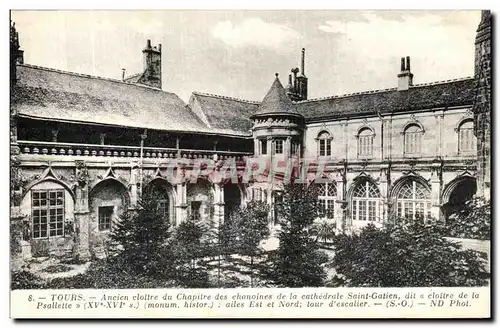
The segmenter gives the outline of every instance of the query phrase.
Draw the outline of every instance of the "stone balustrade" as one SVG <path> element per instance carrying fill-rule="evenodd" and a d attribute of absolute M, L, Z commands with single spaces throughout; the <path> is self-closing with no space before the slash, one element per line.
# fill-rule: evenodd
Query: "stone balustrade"
<path fill-rule="evenodd" d="M 30 141 L 19 140 L 18 143 L 22 154 L 43 155 L 78 156 L 108 157 L 141 158 L 141 148 L 132 146 L 106 145 L 64 143 L 52 142 Z M 142 152 L 143 159 L 160 158 L 173 158 L 200 159 L 225 160 L 234 158 L 237 161 L 244 161 L 247 157 L 253 155 L 251 153 L 224 151 L 167 148 L 143 147 Z"/>

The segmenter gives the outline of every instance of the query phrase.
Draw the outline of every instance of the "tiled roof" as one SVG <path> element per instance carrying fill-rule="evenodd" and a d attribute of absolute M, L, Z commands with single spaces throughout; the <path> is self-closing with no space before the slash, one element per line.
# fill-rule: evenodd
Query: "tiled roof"
<path fill-rule="evenodd" d="M 154 88 L 121 81 L 80 74 L 66 72 L 29 65 L 18 65 L 17 70 L 18 83 L 13 91 L 13 104 L 20 116 L 36 118 L 100 124 L 104 124 L 143 128 L 177 131 L 211 133 L 215 132 L 203 123 L 177 95 Z"/>
<path fill-rule="evenodd" d="M 259 106 L 257 111 L 254 115 L 258 115 L 274 113 L 294 113 L 294 107 L 292 102 L 287 95 L 286 91 L 280 81 L 276 73 L 276 77 L 271 87 L 268 92 Z"/>
<path fill-rule="evenodd" d="M 362 115 L 376 115 L 378 111 L 382 113 L 395 113 L 407 111 L 431 109 L 436 108 L 468 105 L 472 105 L 474 81 L 473 77 L 415 85 L 406 91 L 399 91 L 395 88 L 371 91 L 293 102 L 293 112 L 303 115 L 307 121 L 313 121 L 319 119 L 332 119 Z M 243 132 L 252 126 L 250 117 L 261 111 L 256 109 L 260 103 L 216 95 L 193 93 L 193 97 L 200 99 L 198 113 L 205 115 L 208 120 L 207 124 L 217 127 L 230 127 Z"/>
<path fill-rule="evenodd" d="M 356 93 L 338 96 L 307 100 L 294 103 L 296 110 L 308 120 L 312 120 L 326 117 L 331 118 L 361 115 L 372 115 L 378 112 L 385 113 L 393 113 L 416 110 L 467 105 L 472 105 L 474 81 L 473 77 L 411 86 L 407 91 L 398 91 L 396 88 Z"/>
<path fill-rule="evenodd" d="M 190 106 L 195 113 L 210 127 L 221 130 L 228 130 L 237 134 L 252 135 L 249 131 L 253 125 L 249 118 L 257 111 L 259 102 L 245 100 L 229 97 L 203 93 L 193 92 L 190 101 Z"/>
<path fill-rule="evenodd" d="M 18 84 L 13 93 L 13 104 L 21 116 L 78 122 L 115 125 L 172 131 L 243 136 L 251 136 L 251 116 L 263 113 L 290 113 L 301 114 L 309 121 L 385 113 L 393 113 L 472 104 L 474 83 L 473 77 L 412 86 L 409 90 L 399 91 L 395 88 L 313 99 L 292 103 L 277 77 L 262 102 L 250 101 L 228 97 L 194 92 L 188 106 L 176 95 L 159 89 L 118 80 L 102 78 L 27 65 L 18 65 Z"/>

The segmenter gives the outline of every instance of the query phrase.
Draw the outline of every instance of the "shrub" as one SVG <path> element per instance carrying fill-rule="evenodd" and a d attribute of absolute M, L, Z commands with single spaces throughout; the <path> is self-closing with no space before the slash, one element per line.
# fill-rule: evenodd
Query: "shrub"
<path fill-rule="evenodd" d="M 85 273 L 70 277 L 60 278 L 53 279 L 45 284 L 43 288 L 52 289 L 116 289 L 139 288 L 166 288 L 174 286 L 172 281 L 159 277 L 149 276 L 144 274 L 138 273 L 134 270 L 119 256 L 109 260 L 98 260 L 92 263 Z"/>
<path fill-rule="evenodd" d="M 446 240 L 443 236 L 441 227 L 431 223 L 425 223 L 421 220 L 408 220 L 400 219 L 388 224 L 379 229 L 370 224 L 358 233 L 340 235 L 335 238 L 334 243 L 335 254 L 331 264 L 336 269 L 337 275 L 330 283 L 331 286 L 364 287 L 425 287 L 480 286 L 488 284 L 489 275 L 485 268 L 485 263 L 478 252 L 462 249 L 459 244 Z"/>
<path fill-rule="evenodd" d="M 318 216 L 318 204 L 316 191 L 314 187 L 308 187 L 303 184 L 291 184 L 286 185 L 283 196 L 283 202 L 277 205 L 278 220 L 282 229 L 278 236 L 279 240 L 279 247 L 270 257 L 272 264 L 270 273 L 272 281 L 278 286 L 289 287 L 310 287 L 323 286 L 326 274 L 322 265 L 328 260 L 327 255 L 320 251 L 317 243 L 307 230 Z"/>
<path fill-rule="evenodd" d="M 322 219 L 320 220 L 315 222 L 312 226 L 310 230 L 311 234 L 315 237 L 315 241 L 320 241 L 324 243 L 326 243 L 332 240 L 335 238 L 336 232 L 336 222 L 328 219 Z"/>
<path fill-rule="evenodd" d="M 124 259 L 123 264 L 132 268 L 135 272 L 150 275 L 163 275 L 171 269 L 169 262 L 169 249 L 167 242 L 171 234 L 169 219 L 165 218 L 158 208 L 158 196 L 146 194 L 139 202 L 136 211 L 125 212 L 120 218 L 111 234 L 111 240 L 120 245 L 119 256 Z"/>
<path fill-rule="evenodd" d="M 263 202 L 251 201 L 245 208 L 241 208 L 232 215 L 227 225 L 223 230 L 227 233 L 225 244 L 238 254 L 250 257 L 250 262 L 248 265 L 250 269 L 250 286 L 253 287 L 254 273 L 255 269 L 254 262 L 255 257 L 259 256 L 262 252 L 259 245 L 262 240 L 268 237 L 270 233 L 269 228 L 268 216 L 269 212 L 269 206 Z"/>
<path fill-rule="evenodd" d="M 447 221 L 447 232 L 450 237 L 467 238 L 476 239 L 489 240 L 491 236 L 491 202 L 481 198 L 476 198 L 467 202 L 460 212 L 451 214 Z"/>
<path fill-rule="evenodd" d="M 203 265 L 199 266 L 200 258 L 206 255 L 201 240 L 202 236 L 206 232 L 206 228 L 202 224 L 191 219 L 180 223 L 176 230 L 171 243 L 172 254 L 174 259 L 174 273 L 173 277 L 181 287 L 190 288 L 196 288 L 209 287 L 209 278 L 207 270 Z"/>
<path fill-rule="evenodd" d="M 11 277 L 11 290 L 20 289 L 38 289 L 43 288 L 42 283 L 37 276 L 32 273 L 28 271 L 22 270 L 23 271 L 12 272 Z"/>

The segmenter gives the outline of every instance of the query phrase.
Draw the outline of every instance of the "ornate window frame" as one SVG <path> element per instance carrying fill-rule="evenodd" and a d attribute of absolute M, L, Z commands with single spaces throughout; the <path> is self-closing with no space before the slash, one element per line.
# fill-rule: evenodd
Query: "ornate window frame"
<path fill-rule="evenodd" d="M 401 130 L 403 149 L 403 155 L 406 157 L 417 157 L 421 156 L 422 152 L 422 138 L 425 133 L 425 130 L 422 124 L 416 120 L 412 120 L 412 121 L 406 123 L 403 127 L 402 132 Z M 408 140 L 407 139 L 409 135 L 409 133 L 412 133 L 416 135 L 419 134 L 418 139 L 418 145 L 414 145 L 413 147 L 418 147 L 418 151 L 408 152 L 407 148 Z M 408 132 L 408 129 L 415 126 L 417 127 L 421 130 L 417 132 Z M 415 142 L 417 142 L 417 139 L 415 139 Z"/>

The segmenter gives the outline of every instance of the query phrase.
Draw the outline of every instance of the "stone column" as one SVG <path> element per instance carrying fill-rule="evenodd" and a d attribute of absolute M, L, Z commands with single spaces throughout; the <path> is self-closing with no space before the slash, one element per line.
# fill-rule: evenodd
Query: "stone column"
<path fill-rule="evenodd" d="M 84 185 L 77 185 L 75 189 L 75 210 L 74 214 L 75 252 L 74 256 L 75 256 L 81 259 L 86 259 L 90 258 L 91 230 L 89 203 L 89 196 L 87 183 Z"/>
<path fill-rule="evenodd" d="M 437 132 L 436 140 L 437 138 L 435 156 L 439 158 L 442 156 L 442 151 L 443 131 L 443 118 L 444 116 L 443 111 L 441 111 L 435 115 L 434 116 L 436 120 L 436 134 Z"/>
<path fill-rule="evenodd" d="M 393 134 L 392 117 L 388 119 L 386 126 L 386 130 L 387 138 L 386 137 L 387 151 L 384 153 L 386 154 L 386 158 L 391 159 L 392 159 L 393 155 Z"/>
<path fill-rule="evenodd" d="M 178 224 L 187 220 L 187 215 L 188 217 L 187 210 L 188 205 L 187 202 L 187 187 L 186 183 L 182 182 L 183 183 L 179 183 L 176 185 L 177 191 L 177 197 L 175 204 L 176 214 L 176 218 L 177 224 Z"/>
<path fill-rule="evenodd" d="M 344 196 L 345 198 L 343 203 L 344 205 L 344 218 L 345 216 L 344 223 L 344 231 L 351 231 L 353 227 L 352 211 L 350 207 L 353 206 L 351 205 L 353 204 L 348 202 L 348 193 L 347 186 L 352 184 L 352 179 L 351 179 L 346 176 L 344 187 L 345 188 L 344 192 Z"/>
<path fill-rule="evenodd" d="M 139 169 L 137 163 L 132 163 L 131 166 L 130 188 L 130 197 L 131 202 L 130 207 L 135 207 L 137 204 L 138 198 L 139 196 L 137 184 L 137 179 L 140 178 L 139 175 Z"/>
<path fill-rule="evenodd" d="M 13 253 L 14 243 L 16 242 L 10 244 L 11 250 L 11 259 L 13 267 L 21 267 L 23 261 L 31 259 L 32 255 L 31 250 L 31 232 L 29 227 L 31 226 L 31 222 L 25 220 L 25 218 L 22 213 L 20 206 L 10 206 L 10 233 L 17 234 L 16 238 L 19 246 L 19 252 Z"/>
<path fill-rule="evenodd" d="M 267 142 L 267 150 L 266 154 L 272 156 L 272 152 L 273 150 L 272 146 L 273 138 L 270 136 L 268 136 L 266 140 Z"/>
<path fill-rule="evenodd" d="M 436 161 L 432 164 L 431 187 L 431 214 L 433 219 L 440 220 L 441 218 L 440 203 L 441 181 L 441 162 Z"/>
<path fill-rule="evenodd" d="M 337 174 L 335 178 L 337 191 L 337 201 L 335 205 L 335 214 L 337 230 L 342 231 L 344 231 L 345 227 L 345 201 L 346 201 L 344 197 L 345 192 L 344 191 L 345 187 L 343 181 L 343 177 L 341 174 Z"/>
<path fill-rule="evenodd" d="M 291 156 L 291 138 L 292 137 L 288 136 L 285 141 L 284 148 L 284 152 L 285 158 L 290 158 Z"/>
<path fill-rule="evenodd" d="M 224 189 L 223 184 L 215 184 L 213 185 L 214 189 L 214 215 L 213 220 L 214 224 L 214 228 L 218 228 L 224 221 L 225 210 L 224 193 Z"/>
<path fill-rule="evenodd" d="M 378 210 L 380 211 L 379 215 L 383 223 L 387 222 L 388 212 L 388 200 L 387 196 L 388 188 L 388 181 L 387 177 L 388 165 L 383 163 L 380 172 L 379 189 L 381 197 L 381 201 L 382 203 Z"/>
<path fill-rule="evenodd" d="M 254 138 L 254 154 L 256 155 L 260 155 L 261 153 L 260 149 L 259 148 L 259 140 L 260 139 Z"/>
<path fill-rule="evenodd" d="M 75 192 L 74 223 L 74 233 L 75 239 L 74 256 L 83 259 L 87 259 L 91 257 L 90 250 L 92 244 L 91 240 L 93 228 L 92 224 L 96 225 L 96 222 L 92 223 L 89 206 L 89 181 L 88 170 L 84 162 L 85 161 L 75 161 L 75 175 L 76 179 Z"/>

